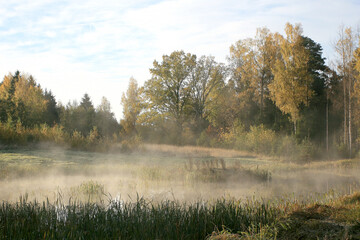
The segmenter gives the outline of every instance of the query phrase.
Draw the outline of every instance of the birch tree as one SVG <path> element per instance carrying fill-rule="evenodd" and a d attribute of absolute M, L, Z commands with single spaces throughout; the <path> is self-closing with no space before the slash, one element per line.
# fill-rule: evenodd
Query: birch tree
<path fill-rule="evenodd" d="M 355 46 L 355 35 L 350 27 L 345 28 L 344 26 L 341 26 L 339 32 L 338 39 L 335 48 L 338 57 L 337 62 L 337 69 L 339 73 L 342 78 L 343 90 L 343 143 L 348 146 L 349 154 L 351 157 L 352 147 L 352 100 L 354 80 L 354 70 L 353 65 Z"/>
<path fill-rule="evenodd" d="M 122 124 L 126 135 L 130 136 L 131 135 L 136 134 L 136 123 L 139 115 L 142 109 L 142 106 L 141 91 L 135 79 L 131 77 L 129 81 L 129 85 L 127 91 L 122 96 L 121 102 L 123 106 L 123 119 Z"/>
<path fill-rule="evenodd" d="M 297 122 L 300 118 L 300 108 L 302 104 L 306 106 L 309 104 L 309 100 L 313 94 L 311 87 L 312 78 L 308 71 L 309 52 L 305 48 L 303 44 L 302 29 L 301 24 L 292 25 L 288 23 L 285 25 L 286 38 L 279 35 L 279 44 L 281 57 L 277 59 L 273 70 L 274 78 L 273 82 L 269 84 L 270 96 L 280 110 L 285 114 L 289 114 L 294 125 L 294 131 L 296 135 Z"/>

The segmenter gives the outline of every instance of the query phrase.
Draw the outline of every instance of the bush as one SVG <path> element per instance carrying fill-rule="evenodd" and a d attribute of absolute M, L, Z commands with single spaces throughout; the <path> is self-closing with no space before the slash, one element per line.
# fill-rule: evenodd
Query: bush
<path fill-rule="evenodd" d="M 124 152 L 128 153 L 134 151 L 138 149 L 142 142 L 141 138 L 137 136 L 133 136 L 133 137 L 128 138 L 121 141 L 121 151 Z"/>
<path fill-rule="evenodd" d="M 86 145 L 86 140 L 82 135 L 81 133 L 75 130 L 72 134 L 71 138 L 70 139 L 70 144 L 71 148 L 78 149 L 84 149 Z"/>
<path fill-rule="evenodd" d="M 257 153 L 270 154 L 274 153 L 275 148 L 276 146 L 277 140 L 275 132 L 269 129 L 266 129 L 262 124 L 258 126 L 252 126 L 251 125 L 250 130 L 246 135 L 246 143 L 247 149 L 253 151 Z"/>
<path fill-rule="evenodd" d="M 219 144 L 223 147 L 230 148 L 235 148 L 241 150 L 246 150 L 245 142 L 245 138 L 246 134 L 244 125 L 240 121 L 236 121 L 231 129 L 228 130 L 228 131 L 224 129 L 220 132 L 219 137 L 219 141 L 222 144 Z"/>
<path fill-rule="evenodd" d="M 40 124 L 40 129 L 39 129 L 41 133 L 41 141 L 51 141 L 57 143 L 57 144 L 64 143 L 66 139 L 66 135 L 64 131 L 63 132 L 63 127 L 58 125 L 55 125 L 52 127 L 47 126 L 49 125 L 43 124 L 41 126 Z"/>
<path fill-rule="evenodd" d="M 282 156 L 287 158 L 289 161 L 297 160 L 297 156 L 299 156 L 299 149 L 294 136 L 285 136 L 281 138 L 280 139 L 278 143 L 278 147 L 276 152 L 278 156 Z"/>
<path fill-rule="evenodd" d="M 303 141 L 299 144 L 294 136 L 283 136 L 279 141 L 278 147 L 276 152 L 278 156 L 285 157 L 288 161 L 306 162 L 317 157 L 318 153 L 318 149 L 315 145 L 314 143 L 307 139 L 301 140 Z"/>
<path fill-rule="evenodd" d="M 306 161 L 306 162 L 311 160 L 312 159 L 316 158 L 317 153 L 317 149 L 313 142 L 307 139 L 304 139 L 299 146 L 300 152 L 300 154 L 299 159 L 302 161 Z"/>
<path fill-rule="evenodd" d="M 202 131 L 199 137 L 196 141 L 196 144 L 199 146 L 210 147 L 211 145 L 211 135 L 210 137 L 206 130 L 205 130 L 203 131 Z"/>

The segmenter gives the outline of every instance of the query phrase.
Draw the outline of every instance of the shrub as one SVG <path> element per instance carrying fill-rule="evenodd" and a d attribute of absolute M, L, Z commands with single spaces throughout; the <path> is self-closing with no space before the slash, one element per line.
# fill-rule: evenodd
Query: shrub
<path fill-rule="evenodd" d="M 202 131 L 198 139 L 197 138 L 196 143 L 199 147 L 200 146 L 210 147 L 211 145 L 212 136 L 210 136 L 210 134 L 206 131 L 208 130 L 203 130 L 205 131 Z"/>
<path fill-rule="evenodd" d="M 317 154 L 317 149 L 313 142 L 307 139 L 304 139 L 299 146 L 300 154 L 299 156 L 299 160 L 304 161 L 308 161 L 315 158 Z"/>
<path fill-rule="evenodd" d="M 138 149 L 142 142 L 141 138 L 137 136 L 133 136 L 133 137 L 128 138 L 121 141 L 121 149 L 119 149 L 123 152 L 131 152 L 137 149 Z"/>
<path fill-rule="evenodd" d="M 251 125 L 250 130 L 246 135 L 246 145 L 249 150 L 259 153 L 269 154 L 274 152 L 277 140 L 275 132 L 269 129 L 266 129 L 262 124 L 258 126 L 252 126 Z"/>
<path fill-rule="evenodd" d="M 297 160 L 297 156 L 299 156 L 299 149 L 294 136 L 285 136 L 281 138 L 280 139 L 278 145 L 277 151 L 276 152 L 278 156 L 282 156 L 286 157 L 289 161 Z"/>
<path fill-rule="evenodd" d="M 236 121 L 233 126 L 233 127 L 228 130 L 223 129 L 220 133 L 219 140 L 222 144 L 220 145 L 227 148 L 235 148 L 240 150 L 244 150 L 246 149 L 245 142 L 245 138 L 246 134 L 244 125 L 240 121 Z"/>
<path fill-rule="evenodd" d="M 81 133 L 75 130 L 72 134 L 71 138 L 70 139 L 70 144 L 71 148 L 78 149 L 83 149 L 86 145 L 86 141 L 84 140 L 86 140 L 82 135 Z"/>
<path fill-rule="evenodd" d="M 89 146 L 90 147 L 97 145 L 100 141 L 98 140 L 100 140 L 100 136 L 98 132 L 97 127 L 93 127 L 93 129 L 92 129 L 87 137 L 87 143 Z"/>

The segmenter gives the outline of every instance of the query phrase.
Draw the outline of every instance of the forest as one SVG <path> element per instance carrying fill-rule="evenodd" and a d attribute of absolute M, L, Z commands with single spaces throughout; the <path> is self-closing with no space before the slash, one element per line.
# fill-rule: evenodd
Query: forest
<path fill-rule="evenodd" d="M 130 78 L 128 89 L 122 96 L 123 118 L 118 122 L 111 111 L 110 103 L 104 96 L 100 105 L 95 108 L 89 95 L 85 93 L 79 103 L 75 101 L 62 105 L 57 102 L 52 91 L 42 88 L 36 81 L 34 76 L 16 71 L 5 76 L 0 84 L 0 142 L 5 145 L 23 145 L 44 142 L 49 142 L 76 149 L 99 151 L 109 150 L 114 143 L 120 143 L 124 151 L 132 151 L 142 142 L 229 148 L 305 161 L 317 158 L 352 158 L 358 155 L 360 143 L 360 62 L 359 34 L 350 27 L 340 26 L 334 48 L 337 58 L 325 60 L 322 51 L 322 46 L 309 37 L 303 35 L 302 25 L 286 23 L 284 31 L 285 35 L 260 27 L 253 38 L 241 39 L 230 46 L 230 51 L 226 63 L 217 62 L 213 56 L 200 56 L 182 51 L 174 51 L 160 60 L 154 60 L 153 65 L 150 69 L 151 77 L 140 87 L 134 78 Z"/>

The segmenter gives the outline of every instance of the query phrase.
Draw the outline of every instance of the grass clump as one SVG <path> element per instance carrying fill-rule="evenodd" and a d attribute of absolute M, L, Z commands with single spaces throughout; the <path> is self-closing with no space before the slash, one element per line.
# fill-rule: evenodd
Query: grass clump
<path fill-rule="evenodd" d="M 71 195 L 74 198 L 85 201 L 92 202 L 101 202 L 106 194 L 105 195 L 105 190 L 104 185 L 99 183 L 95 181 L 90 180 L 82 183 L 78 186 L 77 187 L 73 187 L 70 189 Z"/>

